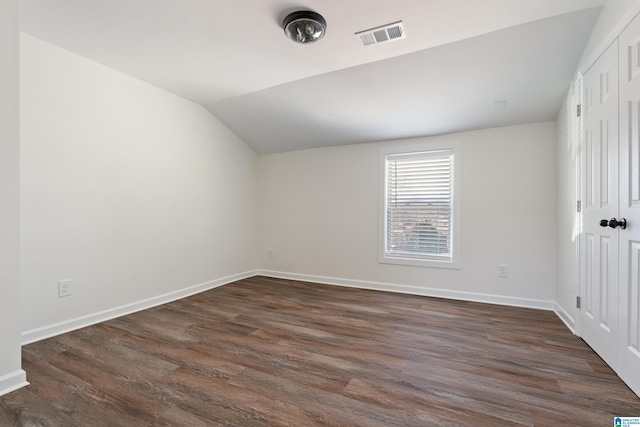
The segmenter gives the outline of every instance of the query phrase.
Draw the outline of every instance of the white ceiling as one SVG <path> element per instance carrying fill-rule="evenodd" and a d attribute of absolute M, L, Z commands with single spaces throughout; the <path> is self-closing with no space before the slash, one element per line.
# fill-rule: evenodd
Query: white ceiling
<path fill-rule="evenodd" d="M 303 3 L 273 0 L 21 0 L 21 31 L 200 103 L 261 154 L 299 149 L 419 136 L 554 119 L 605 0 L 350 0 L 336 1 L 308 0 Z M 314 45 L 297 45 L 285 38 L 280 22 L 289 12 L 302 9 L 314 10 L 326 17 L 328 28 L 326 37 Z M 408 38 L 362 48 L 353 33 L 402 19 Z"/>

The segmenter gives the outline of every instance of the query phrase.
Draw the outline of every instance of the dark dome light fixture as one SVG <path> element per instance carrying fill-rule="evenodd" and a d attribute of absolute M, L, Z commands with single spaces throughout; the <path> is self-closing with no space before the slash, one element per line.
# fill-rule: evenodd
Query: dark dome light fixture
<path fill-rule="evenodd" d="M 320 39 L 325 35 L 326 29 L 326 21 L 320 14 L 310 11 L 298 11 L 290 14 L 284 19 L 283 23 L 284 31 L 288 38 L 298 43 L 305 44 L 313 43 Z"/>

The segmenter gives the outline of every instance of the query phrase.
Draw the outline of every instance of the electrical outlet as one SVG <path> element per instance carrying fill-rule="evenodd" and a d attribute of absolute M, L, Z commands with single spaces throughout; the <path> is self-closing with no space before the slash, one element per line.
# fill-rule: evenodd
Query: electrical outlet
<path fill-rule="evenodd" d="M 497 268 L 497 276 L 500 278 L 507 278 L 508 276 L 508 265 L 498 265 Z"/>
<path fill-rule="evenodd" d="M 268 251 L 268 258 L 275 258 L 275 250 L 273 248 L 269 248 Z"/>
<path fill-rule="evenodd" d="M 62 280 L 58 282 L 58 296 L 59 298 L 68 296 L 72 295 L 72 281 L 70 280 Z"/>

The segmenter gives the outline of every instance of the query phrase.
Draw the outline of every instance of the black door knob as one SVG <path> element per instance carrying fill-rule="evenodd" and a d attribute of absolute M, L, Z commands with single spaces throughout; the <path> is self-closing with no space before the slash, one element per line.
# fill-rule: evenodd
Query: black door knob
<path fill-rule="evenodd" d="M 607 227 L 609 225 L 609 221 L 605 219 L 602 219 L 600 222 L 600 226 L 603 227 Z"/>
<path fill-rule="evenodd" d="M 608 223 L 608 226 L 612 228 L 620 227 L 622 229 L 626 229 L 627 223 L 626 219 L 624 218 L 619 219 L 621 220 L 616 220 L 616 218 L 612 218 Z"/>

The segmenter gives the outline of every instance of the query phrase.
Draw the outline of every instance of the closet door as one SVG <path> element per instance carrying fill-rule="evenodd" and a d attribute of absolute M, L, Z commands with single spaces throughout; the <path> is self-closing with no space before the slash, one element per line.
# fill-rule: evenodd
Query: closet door
<path fill-rule="evenodd" d="M 620 231 L 619 318 L 619 363 L 616 370 L 622 379 L 640 396 L 640 139 L 640 18 L 636 18 L 619 37 L 620 75 L 620 214 L 628 223 L 626 229 Z"/>
<path fill-rule="evenodd" d="M 584 137 L 581 164 L 583 189 L 582 202 L 582 231 L 580 241 L 580 287 L 581 303 L 579 323 L 580 335 L 608 364 L 615 368 L 617 362 L 618 320 L 618 228 L 609 227 L 609 220 L 618 216 L 618 46 L 614 43 L 584 75 L 583 82 Z"/>

